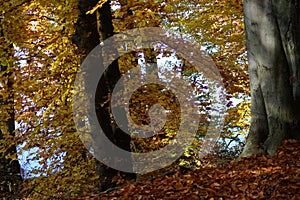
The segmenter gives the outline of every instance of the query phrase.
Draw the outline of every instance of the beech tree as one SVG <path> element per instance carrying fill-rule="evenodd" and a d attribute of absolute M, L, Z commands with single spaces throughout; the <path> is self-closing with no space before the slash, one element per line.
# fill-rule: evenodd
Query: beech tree
<path fill-rule="evenodd" d="M 244 0 L 244 7 L 245 23 L 250 79 L 251 101 L 251 124 L 246 146 L 241 156 L 245 156 L 257 153 L 262 153 L 266 152 L 272 155 L 276 152 L 276 147 L 280 146 L 284 139 L 293 138 L 300 138 L 300 107 L 297 105 L 300 101 L 300 36 L 300 13 L 299 15 L 300 4 L 299 0 L 290 1 L 284 0 Z"/>
<path fill-rule="evenodd" d="M 74 41 L 77 45 L 81 54 L 85 57 L 88 53 L 102 41 L 113 35 L 114 31 L 114 27 L 112 23 L 112 18 L 110 1 L 106 1 L 97 8 L 97 4 L 98 0 L 94 1 L 82 1 L 78 0 L 78 6 L 80 13 L 76 26 L 77 30 L 74 36 Z M 121 76 L 118 64 L 118 60 L 115 60 L 109 67 L 107 71 L 103 75 L 98 83 L 95 102 L 96 107 L 96 111 L 99 123 L 107 136 L 111 141 L 120 147 L 130 152 L 130 136 L 125 133 L 119 128 L 112 123 L 110 107 L 109 95 L 114 87 L 115 84 Z M 97 165 L 97 172 L 100 178 L 100 190 L 105 190 L 114 186 L 115 182 L 111 179 L 119 174 L 126 179 L 134 178 L 134 175 L 117 171 L 104 165 L 98 161 L 96 161 Z M 87 85 L 91 84 L 93 83 L 88 83 L 89 78 L 87 78 Z M 124 115 L 126 116 L 124 109 Z"/>

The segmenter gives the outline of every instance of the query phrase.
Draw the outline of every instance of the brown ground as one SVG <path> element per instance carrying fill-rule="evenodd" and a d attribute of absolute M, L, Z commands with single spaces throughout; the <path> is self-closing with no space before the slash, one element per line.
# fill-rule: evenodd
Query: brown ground
<path fill-rule="evenodd" d="M 242 200 L 245 199 L 260 199 L 293 200 L 300 199 L 300 140 L 289 140 L 284 142 L 283 147 L 279 148 L 277 154 L 272 157 L 265 155 L 254 155 L 251 157 L 244 158 L 239 161 L 232 161 L 228 166 L 208 167 L 192 172 L 177 172 L 162 176 L 157 176 L 151 179 L 143 179 L 137 182 L 127 184 L 113 193 L 107 194 L 108 192 L 83 198 L 81 199 L 122 199 L 126 200 L 131 199 L 151 199 L 155 200 L 162 199 L 179 199 L 190 200 L 207 199 L 211 200 L 234 199 Z"/>

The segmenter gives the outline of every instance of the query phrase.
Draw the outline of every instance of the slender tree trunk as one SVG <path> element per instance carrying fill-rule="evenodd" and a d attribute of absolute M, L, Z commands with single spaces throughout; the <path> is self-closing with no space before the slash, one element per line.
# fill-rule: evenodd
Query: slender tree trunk
<path fill-rule="evenodd" d="M 14 132 L 15 128 L 13 92 L 13 83 L 12 72 L 9 70 L 12 64 L 12 60 L 7 66 L 0 65 L 0 70 L 1 74 L 0 79 L 0 111 L 0 146 L 0 155 L 0 198 L 14 199 L 18 193 L 18 187 L 21 182 L 21 170 L 20 165 L 18 161 L 16 153 L 17 153 L 16 146 L 13 139 L 15 135 Z M 4 37 L 3 30 L 0 30 L 0 38 L 1 46 L 5 46 L 7 48 L 1 49 L 1 58 L 8 58 L 7 54 L 13 56 L 13 45 L 7 44 Z M 7 158 L 7 156 L 11 157 L 13 158 Z"/>
<path fill-rule="evenodd" d="M 250 130 L 245 148 L 241 156 L 246 156 L 257 153 L 268 153 L 272 155 L 276 152 L 276 148 L 281 145 L 282 140 L 290 138 L 300 138 L 300 112 L 299 108 L 300 98 L 300 87 L 299 83 L 300 75 L 300 17 L 299 13 L 300 5 L 300 0 L 245 0 L 244 5 L 246 36 L 249 66 L 251 97 L 252 105 L 251 110 L 252 114 Z"/>
<path fill-rule="evenodd" d="M 98 0 L 89 1 L 79 0 L 79 5 L 80 15 L 77 24 L 77 32 L 74 38 L 76 44 L 78 45 L 80 53 L 82 53 L 86 56 L 90 51 L 102 41 L 113 35 L 114 28 L 112 23 L 112 19 L 110 1 L 104 3 L 100 9 L 96 11 L 99 15 L 94 14 L 92 15 L 86 15 L 87 10 L 88 11 L 97 4 Z M 118 61 L 116 59 L 104 73 L 99 82 L 97 88 L 95 103 L 97 116 L 101 127 L 109 139 L 116 145 L 125 150 L 130 151 L 130 136 L 125 133 L 120 129 L 111 123 L 110 99 L 108 97 L 121 75 L 118 65 Z M 135 177 L 133 174 L 123 173 L 103 165 L 103 164 L 96 160 L 97 166 L 97 172 L 99 175 L 101 181 L 100 186 L 100 190 L 105 190 L 115 186 L 118 184 L 113 183 L 113 177 L 117 175 L 118 173 L 126 179 L 130 179 Z M 125 109 L 119 111 L 118 113 L 126 116 Z"/>

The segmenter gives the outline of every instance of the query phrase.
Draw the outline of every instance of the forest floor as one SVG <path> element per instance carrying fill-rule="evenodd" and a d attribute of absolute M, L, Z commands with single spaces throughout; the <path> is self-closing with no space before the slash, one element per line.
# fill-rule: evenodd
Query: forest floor
<path fill-rule="evenodd" d="M 235 199 L 241 200 L 246 199 L 257 199 L 296 200 L 300 199 L 300 140 L 287 140 L 282 147 L 279 148 L 276 155 L 272 156 L 264 155 L 254 155 L 250 157 L 243 158 L 238 161 L 233 161 L 226 166 L 208 166 L 195 171 L 177 172 L 153 177 L 126 184 L 116 191 L 95 196 L 83 199 L 120 199 L 124 200 L 135 199 L 147 200 L 170 199 L 181 199 L 190 200 L 207 199 L 212 200 Z"/>

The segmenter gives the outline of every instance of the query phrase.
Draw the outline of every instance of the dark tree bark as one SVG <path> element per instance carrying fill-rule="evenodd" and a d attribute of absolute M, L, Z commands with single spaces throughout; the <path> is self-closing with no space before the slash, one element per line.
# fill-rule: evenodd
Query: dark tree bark
<path fill-rule="evenodd" d="M 276 152 L 276 148 L 281 145 L 283 139 L 296 138 L 300 138 L 300 101 L 300 22 L 300 0 L 244 0 L 244 6 L 245 22 L 248 56 L 249 66 L 252 112 L 250 131 L 247 140 L 245 148 L 241 156 L 247 156 L 257 153 L 268 153 L 272 155 Z"/>
<path fill-rule="evenodd" d="M 0 145 L 6 145 L 0 148 L 3 151 L 0 151 L 0 198 L 13 199 L 17 198 L 18 188 L 22 180 L 21 175 L 21 169 L 16 154 L 17 152 L 15 143 L 11 144 L 14 139 L 8 140 L 8 138 L 12 138 L 16 135 L 14 134 L 15 126 L 13 92 L 13 79 L 11 71 L 8 69 L 12 66 L 6 66 L 0 65 L 0 72 L 3 73 L 1 79 L 5 81 L 1 81 L 2 87 L 1 92 L 8 93 L 10 94 L 8 96 L 0 94 L 0 111 L 1 109 L 0 118 Z M 3 30 L 0 30 L 0 38 L 1 46 L 4 47 L 1 51 L 6 58 L 8 54 L 13 56 L 13 46 L 7 43 L 4 37 Z M 6 158 L 7 155 L 12 155 L 15 159 Z M 5 134 L 7 132 L 8 136 Z"/>
<path fill-rule="evenodd" d="M 97 10 L 100 14 L 86 15 L 87 11 L 91 10 L 91 8 L 97 4 L 98 0 L 89 1 L 79 0 L 79 5 L 80 15 L 77 24 L 77 31 L 74 37 L 74 41 L 77 45 L 80 52 L 86 56 L 88 53 L 102 41 L 113 35 L 114 28 L 112 22 L 112 16 L 111 12 L 110 1 L 103 4 L 101 8 Z M 110 99 L 108 99 L 109 93 L 111 93 L 116 83 L 121 76 L 117 60 L 115 60 L 104 73 L 99 82 L 97 87 L 95 103 L 97 117 L 101 127 L 109 139 L 116 145 L 125 150 L 130 151 L 130 136 L 125 133 L 115 125 L 111 123 Z M 126 173 L 115 170 L 104 165 L 98 161 L 96 161 L 97 165 L 97 172 L 99 175 L 101 181 L 100 186 L 100 191 L 106 190 L 109 188 L 117 186 L 112 180 L 118 173 L 126 179 L 131 179 L 136 177 L 132 174 Z M 118 112 L 126 117 L 125 109 Z"/>

